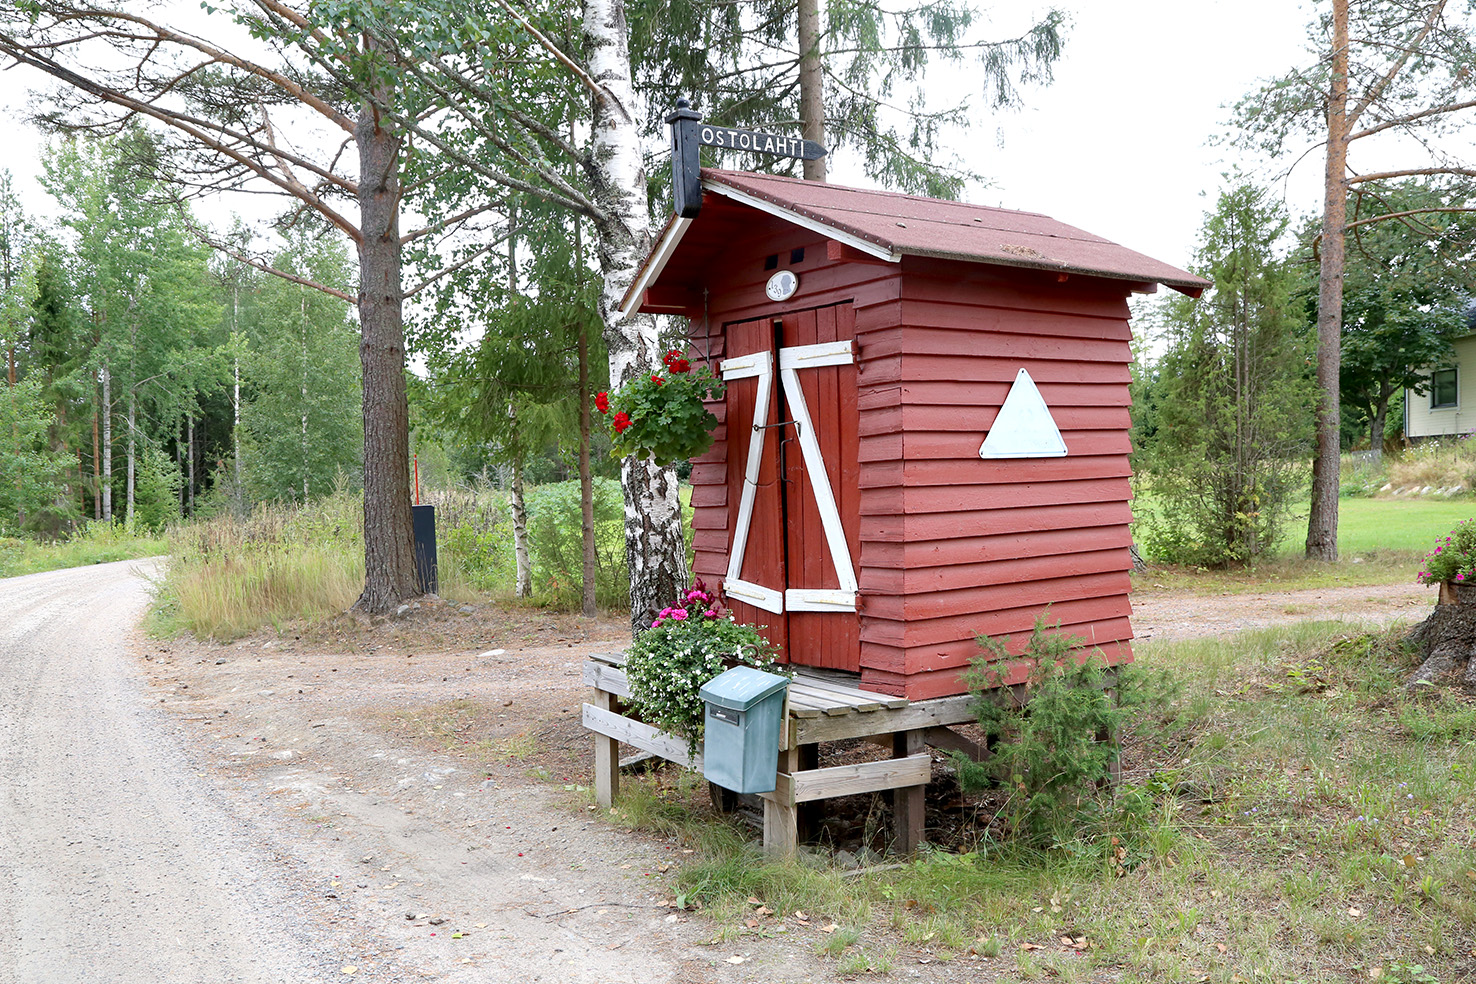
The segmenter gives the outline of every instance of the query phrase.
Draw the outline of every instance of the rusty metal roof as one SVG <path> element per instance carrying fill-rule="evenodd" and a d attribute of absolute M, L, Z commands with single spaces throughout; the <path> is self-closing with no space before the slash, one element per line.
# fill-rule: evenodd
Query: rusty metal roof
<path fill-rule="evenodd" d="M 1211 284 L 1202 278 L 1039 213 L 1025 212 L 761 174 L 703 169 L 703 180 L 716 191 L 728 188 L 768 202 L 896 253 L 1101 276 L 1114 279 L 1154 282 L 1195 294 Z"/>

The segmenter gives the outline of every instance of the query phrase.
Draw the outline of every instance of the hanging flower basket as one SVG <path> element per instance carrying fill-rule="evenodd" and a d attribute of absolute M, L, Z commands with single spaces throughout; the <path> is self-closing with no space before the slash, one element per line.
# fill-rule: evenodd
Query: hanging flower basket
<path fill-rule="evenodd" d="M 661 467 L 689 459 L 705 452 L 711 446 L 717 419 L 706 409 L 705 400 L 721 398 L 725 384 L 705 365 L 694 370 L 679 350 L 670 350 L 663 359 L 663 370 L 635 378 L 614 393 L 600 392 L 595 397 L 595 408 L 608 419 L 612 442 L 612 457 L 621 458 L 630 455 L 648 457 Z"/>

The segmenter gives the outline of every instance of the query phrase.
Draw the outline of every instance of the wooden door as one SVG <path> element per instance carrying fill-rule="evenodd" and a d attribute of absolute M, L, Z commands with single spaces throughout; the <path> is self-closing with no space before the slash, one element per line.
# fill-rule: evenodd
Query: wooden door
<path fill-rule="evenodd" d="M 768 627 L 766 634 L 794 663 L 859 671 L 858 573 L 859 569 L 859 477 L 853 309 L 846 304 L 727 326 L 729 358 L 722 365 L 728 381 L 728 471 L 731 542 L 726 594 L 739 619 Z"/>

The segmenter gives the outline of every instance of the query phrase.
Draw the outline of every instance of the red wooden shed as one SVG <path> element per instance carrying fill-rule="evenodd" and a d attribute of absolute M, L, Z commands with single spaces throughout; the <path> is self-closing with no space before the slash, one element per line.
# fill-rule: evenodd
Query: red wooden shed
<path fill-rule="evenodd" d="M 625 310 L 688 316 L 692 350 L 727 378 L 726 398 L 711 407 L 719 422 L 711 451 L 693 463 L 695 572 L 723 591 L 739 619 L 761 625 L 792 663 L 857 672 L 862 688 L 919 699 L 965 692 L 959 674 L 979 652 L 975 636 L 1011 634 L 1019 646 L 1042 611 L 1117 663 L 1130 660 L 1129 295 L 1166 285 L 1197 297 L 1207 281 L 1042 215 L 756 174 L 704 169 L 701 214 L 669 221 L 624 301 Z"/>

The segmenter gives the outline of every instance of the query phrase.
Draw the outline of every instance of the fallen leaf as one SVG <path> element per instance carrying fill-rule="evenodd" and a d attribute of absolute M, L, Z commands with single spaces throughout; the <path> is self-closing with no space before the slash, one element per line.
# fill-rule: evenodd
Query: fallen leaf
<path fill-rule="evenodd" d="M 745 926 L 751 929 L 756 928 L 760 925 L 759 921 L 755 919 L 750 918 L 745 921 Z"/>
<path fill-rule="evenodd" d="M 1221 943 L 1216 943 L 1215 946 L 1219 953 L 1223 954 L 1227 953 L 1227 948 L 1225 944 Z"/>
<path fill-rule="evenodd" d="M 819 930 L 824 933 L 830 934 L 836 932 L 838 925 L 832 922 L 819 927 Z"/>
<path fill-rule="evenodd" d="M 345 975 L 352 975 L 358 972 L 358 967 L 353 965 L 346 965 L 341 968 L 341 973 Z"/>
<path fill-rule="evenodd" d="M 757 906 L 761 905 L 761 901 L 755 897 L 749 897 L 747 900 L 748 904 Z"/>
<path fill-rule="evenodd" d="M 1033 951 L 1042 949 L 1041 946 L 1031 943 L 1026 942 L 1020 944 L 1019 949 L 1026 951 Z"/>
<path fill-rule="evenodd" d="M 773 910 L 761 905 L 756 911 L 757 915 L 761 916 L 774 915 Z"/>
<path fill-rule="evenodd" d="M 734 956 L 727 958 L 726 962 L 735 965 L 740 964 L 745 962 L 747 958 L 735 954 Z"/>
<path fill-rule="evenodd" d="M 1362 915 L 1362 910 L 1357 907 L 1349 907 L 1347 912 L 1350 917 L 1356 918 Z"/>
<path fill-rule="evenodd" d="M 803 921 L 809 918 L 803 911 L 796 910 L 793 914 L 796 919 Z"/>
<path fill-rule="evenodd" d="M 487 924 L 483 922 L 478 923 L 474 924 L 477 929 L 486 928 Z"/>

